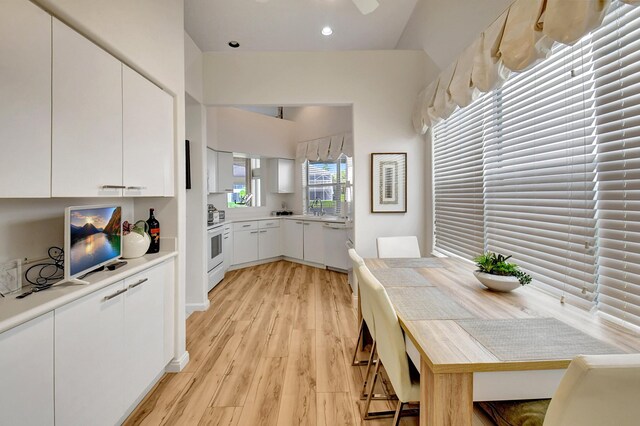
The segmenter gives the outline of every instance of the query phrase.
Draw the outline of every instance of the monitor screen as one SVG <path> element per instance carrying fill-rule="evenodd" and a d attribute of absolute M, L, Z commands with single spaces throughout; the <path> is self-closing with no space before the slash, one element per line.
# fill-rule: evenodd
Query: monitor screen
<path fill-rule="evenodd" d="M 121 254 L 121 206 L 85 206 L 83 207 L 69 207 L 66 212 L 65 253 L 65 275 L 67 279 L 73 278 L 99 267 L 110 261 L 118 258 Z"/>

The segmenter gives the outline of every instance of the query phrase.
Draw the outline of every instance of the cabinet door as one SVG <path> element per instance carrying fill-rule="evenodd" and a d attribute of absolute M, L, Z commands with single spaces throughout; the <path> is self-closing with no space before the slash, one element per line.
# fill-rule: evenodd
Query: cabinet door
<path fill-rule="evenodd" d="M 274 159 L 270 165 L 271 167 L 270 179 L 271 177 L 271 192 L 278 193 L 295 193 L 294 180 L 294 173 L 295 161 L 288 159 Z"/>
<path fill-rule="evenodd" d="M 223 242 L 224 266 L 225 272 L 232 265 L 234 264 L 233 255 L 233 250 L 234 246 L 233 241 L 233 232 L 230 226 L 228 231 L 225 226 L 225 230 L 223 236 Z"/>
<path fill-rule="evenodd" d="M 342 225 L 336 224 L 326 224 L 323 226 L 324 246 L 324 264 L 328 267 L 344 270 L 348 270 L 350 261 L 347 250 L 346 243 L 348 238 L 346 229 Z"/>
<path fill-rule="evenodd" d="M 164 363 L 165 367 L 174 357 L 175 353 L 175 328 L 176 318 L 175 293 L 176 291 L 175 266 L 174 260 L 170 260 L 163 263 L 162 267 L 164 271 L 163 280 L 164 289 L 163 293 L 164 301 L 164 318 L 163 322 L 164 328 Z"/>
<path fill-rule="evenodd" d="M 226 152 L 217 152 L 217 185 L 216 192 L 233 192 L 233 154 Z"/>
<path fill-rule="evenodd" d="M 282 244 L 282 252 L 284 256 L 295 259 L 304 259 L 303 244 L 304 239 L 303 232 L 303 221 L 286 220 L 281 221 L 283 225 Z"/>
<path fill-rule="evenodd" d="M 208 194 L 217 192 L 217 166 L 217 152 L 211 149 L 212 148 L 207 148 L 207 190 Z"/>
<path fill-rule="evenodd" d="M 55 424 L 60 425 L 115 425 L 124 413 L 123 384 L 124 306 L 124 285 L 121 281 L 55 310 Z"/>
<path fill-rule="evenodd" d="M 122 65 L 118 60 L 58 20 L 53 19 L 53 118 L 52 157 L 52 197 L 108 196 L 122 196 Z"/>
<path fill-rule="evenodd" d="M 259 231 L 258 246 L 259 259 L 261 260 L 276 257 L 282 255 L 281 244 L 281 233 L 279 227 L 275 227 L 273 228 L 263 229 Z"/>
<path fill-rule="evenodd" d="M 123 64 L 122 75 L 123 121 L 123 184 L 126 188 L 124 196 L 172 196 L 174 191 L 173 172 L 173 148 L 174 144 L 173 125 L 173 98 L 168 94 L 139 74 Z"/>
<path fill-rule="evenodd" d="M 160 265 L 125 279 L 125 288 L 127 288 L 124 299 L 125 306 L 124 319 L 125 340 L 124 403 L 125 409 L 131 406 L 162 371 L 166 365 L 164 361 L 164 279 L 165 269 Z"/>
<path fill-rule="evenodd" d="M 8 425 L 22 425 L 29 426 L 52 425 L 54 421 L 54 327 L 53 311 L 5 332 L 0 335 L 0 423 Z"/>
<path fill-rule="evenodd" d="M 324 264 L 324 245 L 323 224 L 320 222 L 304 222 L 304 260 L 310 262 L 321 264 Z"/>
<path fill-rule="evenodd" d="M 0 16 L 0 105 L 0 139 L 3 153 L 0 157 L 0 197 L 49 197 L 51 193 L 51 22 L 52 17 L 30 2 L 22 0 L 8 0 L 2 2 L 2 12 Z"/>
<path fill-rule="evenodd" d="M 258 261 L 258 230 L 251 231 L 235 231 L 233 234 L 234 239 L 233 248 L 233 259 L 235 265 L 250 262 Z"/>

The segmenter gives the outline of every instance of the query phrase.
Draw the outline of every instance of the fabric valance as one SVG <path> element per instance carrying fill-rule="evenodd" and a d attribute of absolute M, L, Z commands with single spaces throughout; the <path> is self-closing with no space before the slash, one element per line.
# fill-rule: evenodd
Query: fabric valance
<path fill-rule="evenodd" d="M 449 117 L 457 107 L 466 107 L 482 93 L 491 91 L 501 86 L 512 71 L 519 72 L 524 71 L 548 56 L 554 43 L 573 44 L 594 29 L 600 26 L 612 0 L 517 0 L 505 11 L 462 53 L 460 57 L 444 70 L 437 79 L 419 93 L 414 108 L 412 120 L 415 131 L 420 134 L 424 134 L 432 124 Z M 616 0 L 633 5 L 640 5 L 640 0 Z"/>
<path fill-rule="evenodd" d="M 335 135 L 298 143 L 296 150 L 296 159 L 300 164 L 307 160 L 312 161 L 327 161 L 336 160 L 340 155 L 344 154 L 350 157 L 353 157 L 353 138 L 351 133 L 346 133 Z"/>

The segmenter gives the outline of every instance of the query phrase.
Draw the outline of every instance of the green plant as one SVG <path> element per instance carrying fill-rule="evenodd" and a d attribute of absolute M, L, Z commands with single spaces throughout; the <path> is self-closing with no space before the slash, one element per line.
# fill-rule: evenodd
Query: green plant
<path fill-rule="evenodd" d="M 532 279 L 530 275 L 520 270 L 518 264 L 506 262 L 513 256 L 504 256 L 504 255 L 491 252 L 487 252 L 474 258 L 474 262 L 475 262 L 479 272 L 481 272 L 495 275 L 512 276 L 517 277 L 521 285 L 525 285 L 530 283 Z"/>

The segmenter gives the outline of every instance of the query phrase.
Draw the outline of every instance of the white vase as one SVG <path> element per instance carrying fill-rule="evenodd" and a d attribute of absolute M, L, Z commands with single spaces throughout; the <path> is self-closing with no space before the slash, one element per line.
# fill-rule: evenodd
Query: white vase
<path fill-rule="evenodd" d="M 477 271 L 474 271 L 474 275 L 483 285 L 491 290 L 501 292 L 509 292 L 518 288 L 521 287 L 518 277 L 511 276 L 495 275 Z"/>
<path fill-rule="evenodd" d="M 137 258 L 145 255 L 150 246 L 151 240 L 150 236 L 146 232 L 142 235 L 136 232 L 131 232 L 128 234 L 123 236 L 122 241 L 122 257 L 129 259 Z"/>

